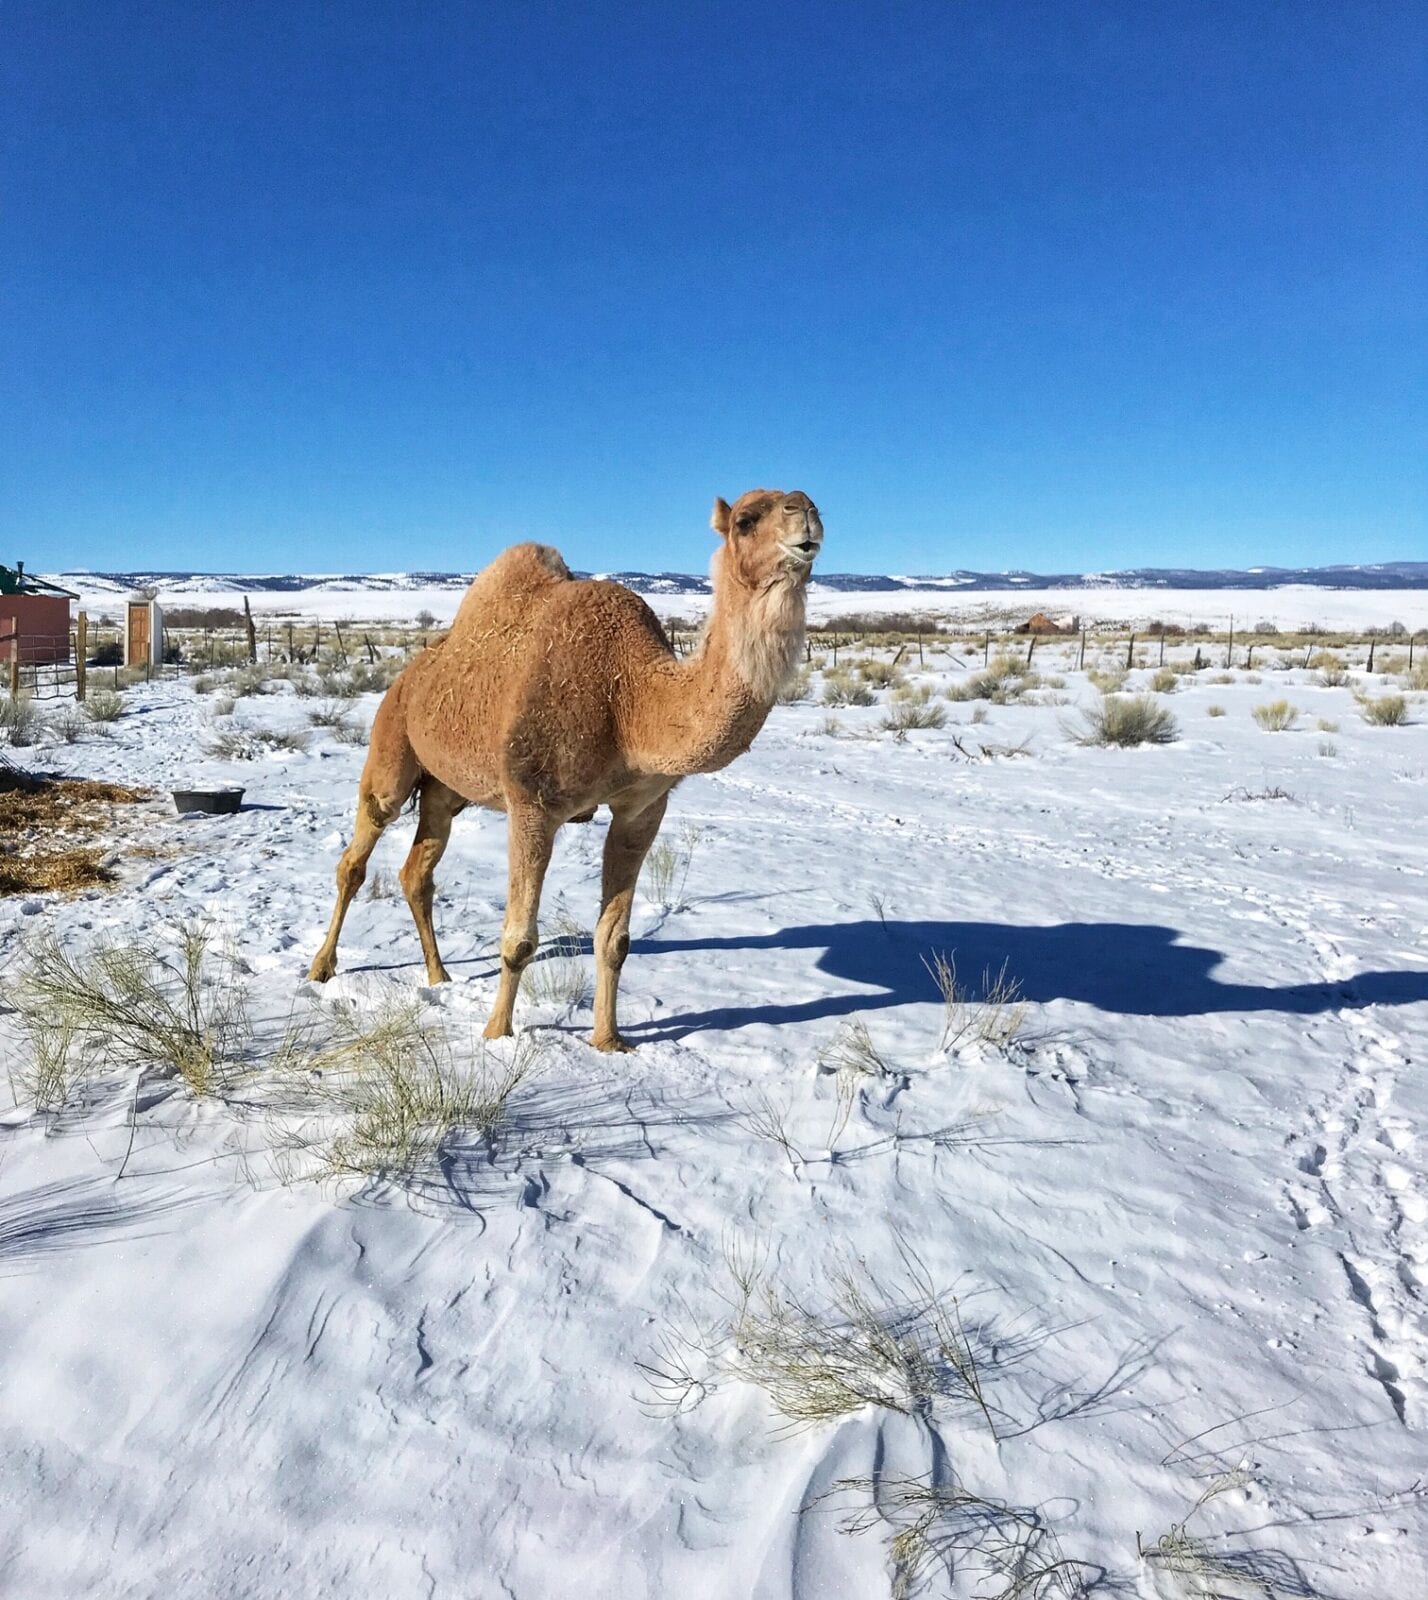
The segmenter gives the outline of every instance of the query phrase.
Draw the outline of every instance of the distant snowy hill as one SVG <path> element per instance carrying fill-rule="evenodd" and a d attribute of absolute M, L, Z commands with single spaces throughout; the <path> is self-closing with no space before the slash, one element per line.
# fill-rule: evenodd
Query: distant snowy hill
<path fill-rule="evenodd" d="M 1408 562 L 1300 568 L 1268 567 L 1206 570 L 1145 568 L 1091 574 L 1012 572 L 992 573 L 961 570 L 942 575 L 819 574 L 811 587 L 816 592 L 857 594 L 1038 591 L 1059 590 L 1270 590 L 1288 586 L 1379 591 L 1428 589 L 1428 562 Z M 182 595 L 242 594 L 402 593 L 464 589 L 471 573 L 425 572 L 338 575 L 80 571 L 50 575 L 52 581 L 94 597 L 109 593 L 118 596 L 152 585 L 171 601 Z M 710 592 L 707 576 L 675 573 L 613 572 L 596 575 L 613 578 L 641 594 L 705 596 Z"/>

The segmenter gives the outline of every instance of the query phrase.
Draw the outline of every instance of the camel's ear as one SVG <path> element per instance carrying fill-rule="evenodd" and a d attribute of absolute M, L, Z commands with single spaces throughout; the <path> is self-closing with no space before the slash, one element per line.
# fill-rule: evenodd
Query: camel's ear
<path fill-rule="evenodd" d="M 732 523 L 732 510 L 728 503 L 721 497 L 715 499 L 711 520 L 711 526 L 715 532 L 727 537 L 731 529 Z"/>

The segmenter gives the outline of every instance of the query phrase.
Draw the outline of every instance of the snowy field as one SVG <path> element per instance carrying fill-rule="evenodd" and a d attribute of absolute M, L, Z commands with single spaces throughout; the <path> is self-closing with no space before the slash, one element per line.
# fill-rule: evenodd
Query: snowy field
<path fill-rule="evenodd" d="M 666 825 L 673 879 L 638 902 L 620 1009 L 636 1055 L 597 1056 L 580 987 L 590 957 L 546 947 L 518 1021 L 539 1062 L 489 1143 L 462 1144 L 416 1185 L 307 1182 L 279 1160 L 259 1074 L 216 1101 L 103 1075 L 59 1117 L 6 1111 L 0 1141 L 0 1594 L 34 1600 L 195 1595 L 360 1600 L 585 1597 L 805 1600 L 908 1594 L 1402 1597 L 1428 1594 L 1428 812 L 1428 694 L 1410 692 L 1407 726 L 1369 726 L 1352 694 L 1303 669 L 1187 673 L 1158 700 L 1179 723 L 1175 743 L 1115 750 L 1074 738 L 1100 693 L 1048 643 L 1010 703 L 943 698 L 978 665 L 935 654 L 861 705 L 825 706 L 816 671 L 803 702 L 777 707 L 750 756 L 677 789 Z M 438 873 L 437 923 L 453 984 L 425 989 L 415 930 L 394 885 L 413 822 L 391 827 L 346 927 L 338 977 L 319 993 L 302 976 L 327 921 L 364 751 L 313 728 L 307 747 L 224 762 L 207 748 L 220 728 L 306 729 L 313 704 L 282 685 L 223 714 L 184 683 L 130 689 L 111 737 L 11 753 L 45 769 L 165 788 L 215 778 L 247 787 L 239 816 L 176 820 L 161 803 L 124 815 L 112 890 L 0 900 L 0 957 L 13 973 L 46 929 L 76 953 L 199 913 L 233 936 L 261 1016 L 345 1005 L 359 1019 L 404 996 L 459 1040 L 486 1020 L 505 890 L 503 818 L 465 813 Z M 1296 622 L 1426 621 L 1420 596 L 1214 593 L 1215 609 Z M 543 929 L 594 922 L 604 815 L 562 833 L 546 886 Z M 1055 592 L 1026 604 L 1107 614 L 1129 595 Z M 964 1002 L 948 1016 L 928 967 L 954 957 Z M 943 727 L 885 729 L 898 704 L 941 710 Z M 1293 727 L 1267 732 L 1252 711 L 1283 697 L 1299 711 Z M 872 1392 L 850 1410 L 826 1402 L 838 1376 Z M 1150 615 L 1194 615 L 1184 593 L 1155 596 Z M 762 1278 L 742 1319 L 736 1276 L 752 1262 Z M 801 1353 L 771 1394 L 780 1334 Z"/>
<path fill-rule="evenodd" d="M 1145 624 L 1156 619 L 1185 626 L 1203 623 L 1218 630 L 1234 623 L 1243 630 L 1265 620 L 1287 631 L 1314 625 L 1332 631 L 1385 627 L 1398 620 L 1411 632 L 1428 628 L 1428 591 L 1397 589 L 1378 591 L 1295 585 L 1252 591 L 1096 587 L 1035 590 L 961 592 L 939 588 L 855 592 L 826 588 L 815 579 L 809 586 L 809 616 L 814 622 L 847 614 L 910 613 L 970 626 L 1019 622 L 1039 611 L 1054 617 L 1075 614 L 1089 624 Z M 298 592 L 260 590 L 248 593 L 251 608 L 258 619 L 285 617 L 362 622 L 409 619 L 425 609 L 443 626 L 448 625 L 464 591 L 449 587 L 409 587 L 411 580 L 398 573 L 385 580 L 402 588 L 375 588 L 341 580 Z M 241 607 L 241 596 L 226 588 L 207 589 L 195 578 L 170 591 L 161 590 L 159 599 L 188 607 Z M 58 581 L 80 594 L 80 603 L 93 617 L 118 615 L 124 596 L 112 586 L 88 587 L 85 575 L 60 574 Z M 662 616 L 702 617 L 709 604 L 708 595 L 642 591 L 647 602 Z"/>

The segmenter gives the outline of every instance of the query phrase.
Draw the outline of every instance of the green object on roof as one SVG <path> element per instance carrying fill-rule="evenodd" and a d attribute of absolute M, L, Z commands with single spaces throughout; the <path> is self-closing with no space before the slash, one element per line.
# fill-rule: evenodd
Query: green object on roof
<path fill-rule="evenodd" d="M 45 580 L 27 576 L 22 562 L 12 569 L 0 562 L 0 594 L 11 595 L 46 593 L 64 596 L 71 599 L 78 598 L 73 593 Z"/>

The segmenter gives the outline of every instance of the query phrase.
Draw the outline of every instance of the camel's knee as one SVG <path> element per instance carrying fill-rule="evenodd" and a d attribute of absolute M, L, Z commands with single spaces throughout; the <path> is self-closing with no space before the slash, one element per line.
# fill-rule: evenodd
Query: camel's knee
<path fill-rule="evenodd" d="M 513 972 L 519 973 L 528 965 L 535 956 L 538 946 L 538 940 L 533 931 L 521 931 L 512 933 L 503 933 L 501 944 L 501 952 L 504 965 Z"/>
<path fill-rule="evenodd" d="M 622 928 L 612 933 L 606 933 L 598 939 L 597 950 L 597 958 L 606 965 L 618 969 L 622 967 L 628 955 L 630 946 L 630 936 L 627 928 Z"/>
<path fill-rule="evenodd" d="M 336 873 L 337 885 L 340 895 L 350 899 L 359 891 L 366 879 L 366 858 L 350 858 L 345 852 L 339 861 Z"/>
<path fill-rule="evenodd" d="M 369 790 L 361 795 L 359 806 L 363 819 L 374 829 L 380 832 L 398 816 L 407 795 L 398 796 Z"/>
<path fill-rule="evenodd" d="M 398 875 L 405 897 L 412 904 L 424 903 L 431 898 L 434 887 L 432 869 L 426 862 L 419 858 L 414 861 L 409 859 L 403 864 Z"/>

